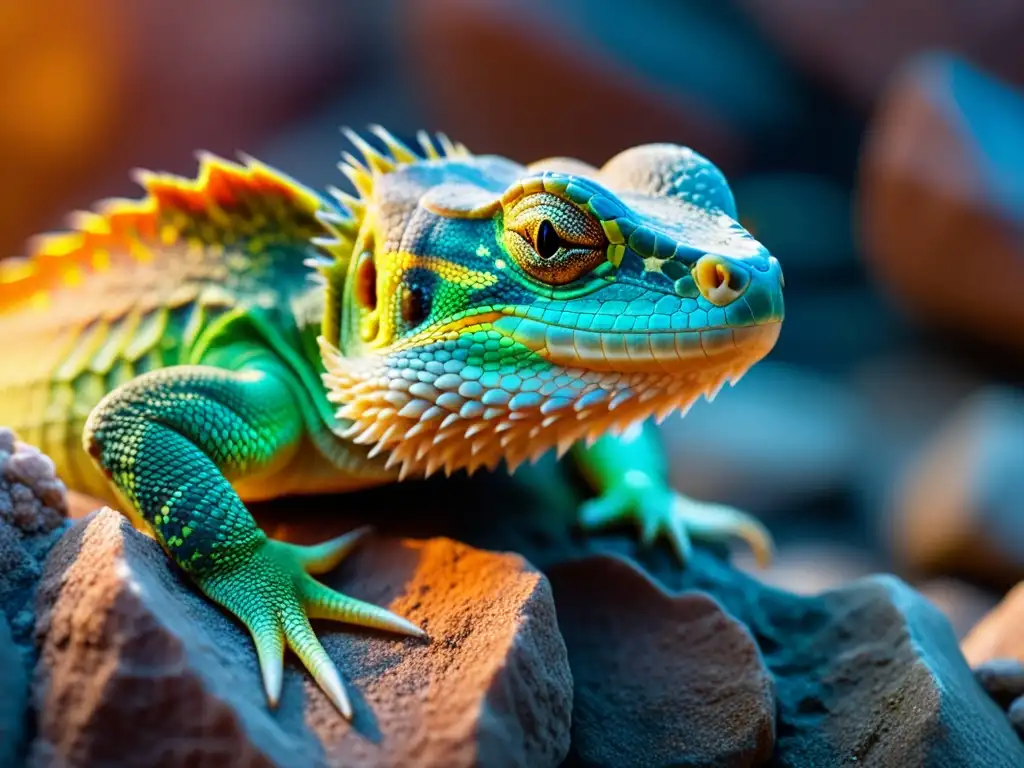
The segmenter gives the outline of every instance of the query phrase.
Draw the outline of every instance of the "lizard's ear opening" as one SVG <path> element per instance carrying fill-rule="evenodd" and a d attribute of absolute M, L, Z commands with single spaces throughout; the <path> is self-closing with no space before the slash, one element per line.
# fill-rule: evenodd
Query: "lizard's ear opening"
<path fill-rule="evenodd" d="M 363 251 L 359 256 L 356 262 L 355 273 L 354 296 L 361 308 L 372 313 L 377 307 L 377 272 L 374 254 L 370 251 Z"/>
<path fill-rule="evenodd" d="M 628 149 L 611 158 L 600 170 L 600 180 L 616 191 L 627 191 L 656 196 L 675 197 L 714 213 L 724 213 L 733 219 L 737 218 L 736 204 L 731 190 L 723 174 L 710 160 L 686 147 L 665 143 L 644 145 Z"/>
<path fill-rule="evenodd" d="M 357 239 L 345 284 L 341 310 L 342 316 L 340 346 L 346 353 L 354 354 L 358 348 L 376 341 L 381 327 L 380 317 L 382 303 L 380 293 L 381 275 L 375 251 L 375 241 L 371 227 L 365 227 Z"/>

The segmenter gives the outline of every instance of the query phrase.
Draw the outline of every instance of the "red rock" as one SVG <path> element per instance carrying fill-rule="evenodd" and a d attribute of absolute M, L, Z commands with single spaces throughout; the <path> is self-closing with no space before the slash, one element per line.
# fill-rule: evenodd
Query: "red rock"
<path fill-rule="evenodd" d="M 671 596 L 624 559 L 599 556 L 555 566 L 550 575 L 558 604 L 559 621 L 568 648 L 574 683 L 573 751 L 583 764 L 617 766 L 681 765 L 760 766 L 772 755 L 775 732 L 775 699 L 773 683 L 750 632 L 726 612 L 716 600 L 706 593 L 693 591 Z"/>
<path fill-rule="evenodd" d="M 276 713 L 267 710 L 251 641 L 240 625 L 199 595 L 183 578 L 153 541 L 137 534 L 119 514 L 108 509 L 79 522 L 54 550 L 39 590 L 41 658 L 34 685 L 34 702 L 41 715 L 32 757 L 43 764 L 102 765 L 130 759 L 140 765 L 268 765 L 558 765 L 568 750 L 571 697 L 571 678 L 547 580 L 517 556 L 482 552 L 442 538 L 423 541 L 371 540 L 325 580 L 352 595 L 387 606 L 425 627 L 433 640 L 428 643 L 318 621 L 317 631 L 346 681 L 356 714 L 352 723 L 345 722 L 296 663 L 288 662 L 281 704 Z"/>
<path fill-rule="evenodd" d="M 1020 191 L 1019 136 L 1024 135 L 1024 96 L 958 60 L 934 56 L 916 60 L 898 72 L 876 110 L 863 147 L 857 196 L 864 252 L 869 269 L 898 308 L 928 326 L 1021 350 L 1024 344 L 1024 238 L 1024 196 Z"/>
<path fill-rule="evenodd" d="M 886 527 L 892 553 L 904 569 L 925 573 L 958 573 L 1003 589 L 1024 577 L 1024 541 L 1019 534 L 1024 518 L 1020 503 L 1024 485 L 1024 399 L 1017 390 L 994 388 L 980 389 L 953 411 L 915 457 L 893 488 Z"/>
<path fill-rule="evenodd" d="M 1012 589 L 994 609 L 975 625 L 962 642 L 962 650 L 969 663 L 974 667 L 995 659 L 1010 658 L 1024 662 L 1024 634 L 1021 630 L 1024 625 L 1024 582 Z"/>
<path fill-rule="evenodd" d="M 975 669 L 975 674 L 979 683 L 999 706 L 1007 710 L 1008 717 L 1019 735 L 1024 739 L 1024 637 L 1020 631 L 1024 623 L 1024 583 L 1020 583 L 1009 592 L 999 604 L 974 627 L 963 641 L 962 649 L 965 656 Z"/>

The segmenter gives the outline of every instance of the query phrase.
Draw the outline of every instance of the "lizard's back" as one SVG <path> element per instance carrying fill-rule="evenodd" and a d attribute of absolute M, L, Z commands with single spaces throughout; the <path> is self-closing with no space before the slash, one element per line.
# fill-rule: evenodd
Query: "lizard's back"
<path fill-rule="evenodd" d="M 314 215 L 321 202 L 316 196 L 261 166 L 242 168 L 205 156 L 199 178 L 194 182 L 160 175 L 142 178 L 149 195 L 140 201 L 110 200 L 91 213 L 77 215 L 71 232 L 37 238 L 25 258 L 0 260 L 0 335 L 4 340 L 4 358 L 0 373 L 0 423 L 14 428 L 20 437 L 50 455 L 69 487 L 110 499 L 109 485 L 82 447 L 82 431 L 91 410 L 104 395 L 137 375 L 166 366 L 190 362 L 199 336 L 221 315 L 241 309 L 272 313 L 281 327 L 293 326 L 289 299 L 307 285 L 303 256 L 293 245 L 324 232 Z"/>

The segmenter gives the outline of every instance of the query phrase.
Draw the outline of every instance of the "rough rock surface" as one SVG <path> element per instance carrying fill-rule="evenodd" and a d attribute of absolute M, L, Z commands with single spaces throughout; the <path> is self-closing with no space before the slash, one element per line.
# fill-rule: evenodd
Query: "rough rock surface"
<path fill-rule="evenodd" d="M 325 580 L 357 597 L 385 605 L 423 625 L 432 638 L 430 643 L 326 623 L 317 630 L 348 684 L 355 711 L 353 723 L 346 723 L 296 664 L 288 663 L 280 709 L 267 710 L 251 641 L 239 625 L 189 587 L 154 542 L 135 532 L 119 514 L 107 509 L 76 524 L 54 550 L 39 589 L 41 656 L 34 683 L 34 701 L 41 715 L 32 757 L 43 764 L 114 766 L 127 754 L 139 765 L 215 765 L 231 757 L 232 765 L 557 765 L 568 751 L 572 689 L 566 651 L 558 629 L 548 580 L 517 556 L 486 553 L 441 538 L 422 542 L 371 540 Z"/>
<path fill-rule="evenodd" d="M 22 747 L 23 734 L 26 720 L 26 711 L 28 688 L 28 678 L 23 664 L 21 650 L 14 644 L 7 618 L 0 611 L 0 767 L 14 766 Z"/>
<path fill-rule="evenodd" d="M 42 563 L 50 548 L 63 532 L 66 525 L 66 490 L 62 482 L 56 478 L 53 462 L 33 447 L 18 441 L 11 430 L 0 427 L 0 612 L 6 616 L 15 642 L 26 655 L 26 662 L 30 654 L 34 618 L 32 600 L 34 588 L 42 571 Z"/>
<path fill-rule="evenodd" d="M 937 55 L 916 59 L 900 70 L 880 103 L 865 139 L 858 183 L 858 206 L 866 261 L 882 287 L 902 309 L 932 327 L 989 344 L 999 343 L 1020 351 L 1024 337 L 1024 304 L 1018 300 L 1024 289 L 1024 239 L 1020 223 L 1024 217 L 1024 201 L 1019 182 L 1022 172 L 1018 138 L 1024 130 L 1024 95 L 961 60 Z M 985 282 L 984 290 L 965 289 L 964 281 L 946 279 L 960 269 L 967 258 L 975 274 L 999 276 Z"/>
<path fill-rule="evenodd" d="M 1024 764 L 1024 750 L 1004 714 L 980 688 L 959 648 L 953 628 L 934 605 L 900 579 L 872 576 L 816 595 L 802 596 L 764 585 L 723 561 L 709 546 L 698 546 L 688 567 L 682 570 L 666 545 L 645 551 L 631 528 L 585 536 L 573 525 L 579 491 L 546 459 L 508 479 L 498 475 L 443 479 L 358 493 L 348 500 L 349 510 L 406 509 L 410 496 L 416 499 L 415 515 L 378 516 L 379 528 L 422 536 L 447 535 L 480 548 L 513 548 L 557 579 L 559 564 L 599 553 L 633 557 L 669 591 L 702 590 L 750 630 L 775 681 L 777 708 L 774 765 L 795 767 L 852 764 L 876 766 L 1014 766 Z M 266 524 L 283 535 L 309 541 L 336 533 L 336 507 L 324 506 L 322 515 L 311 502 L 309 518 L 300 526 L 273 505 L 260 510 Z M 577 656 L 573 675 L 585 679 L 602 673 L 580 668 Z M 571 610 L 561 601 L 555 584 L 559 615 Z M 602 601 L 600 583 L 592 601 Z"/>
<path fill-rule="evenodd" d="M 33 599 L 37 582 L 42 573 L 44 557 L 66 528 L 66 502 L 64 485 L 55 477 L 53 462 L 34 448 L 18 441 L 10 429 L 0 428 L 0 767 L 16 764 L 24 749 L 28 675 L 35 658 L 33 635 L 35 616 Z"/>
<path fill-rule="evenodd" d="M 711 765 L 747 766 L 762 765 L 770 758 L 774 745 L 776 704 L 773 683 L 752 636 L 709 595 L 697 591 L 671 596 L 625 559 L 599 556 L 558 565 L 550 574 L 574 679 L 573 757 L 582 764 L 610 766 Z"/>
<path fill-rule="evenodd" d="M 706 588 L 734 615 L 750 627 L 776 681 L 779 702 L 776 765 L 789 766 L 855 764 L 877 766 L 1012 766 L 1024 763 L 1024 751 L 1005 718 L 975 681 L 948 622 L 934 606 L 900 580 L 885 576 L 869 577 L 817 596 L 799 597 L 744 581 L 722 564 L 703 556 L 676 582 L 681 586 Z"/>

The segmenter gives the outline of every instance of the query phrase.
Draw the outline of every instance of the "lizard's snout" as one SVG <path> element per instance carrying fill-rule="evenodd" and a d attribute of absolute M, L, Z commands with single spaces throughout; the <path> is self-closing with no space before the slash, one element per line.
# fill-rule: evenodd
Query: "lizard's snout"
<path fill-rule="evenodd" d="M 706 254 L 699 258 L 690 272 L 702 296 L 715 306 L 727 306 L 741 297 L 751 283 L 751 276 L 747 267 L 725 257 L 714 254 Z"/>

